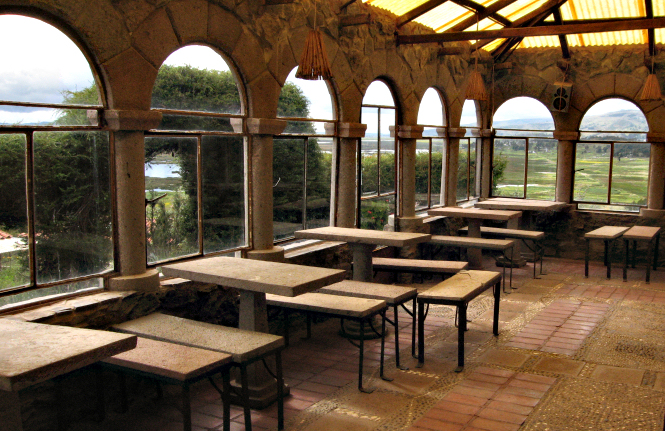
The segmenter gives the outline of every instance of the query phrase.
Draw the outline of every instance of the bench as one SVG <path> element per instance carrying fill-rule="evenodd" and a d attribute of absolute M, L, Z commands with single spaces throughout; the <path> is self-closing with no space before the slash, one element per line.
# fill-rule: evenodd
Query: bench
<path fill-rule="evenodd" d="M 206 378 L 210 379 L 215 389 L 219 391 L 223 405 L 223 413 L 224 431 L 230 431 L 230 403 L 228 397 L 230 390 L 230 379 L 229 370 L 232 359 L 231 355 L 203 349 L 176 344 L 163 342 L 139 337 L 135 349 L 113 356 L 102 361 L 102 365 L 113 370 L 122 371 L 120 381 L 122 400 L 122 412 L 127 411 L 127 395 L 124 371 L 169 384 L 177 385 L 182 387 L 182 404 L 183 426 L 184 431 L 191 431 L 191 403 L 189 386 L 194 383 Z M 223 390 L 219 389 L 212 379 L 213 375 L 218 373 L 222 374 Z"/>
<path fill-rule="evenodd" d="M 623 282 L 627 281 L 627 271 L 629 259 L 629 242 L 633 240 L 633 251 L 632 268 L 635 268 L 636 252 L 636 246 L 638 241 L 644 242 L 648 242 L 646 276 L 646 283 L 650 283 L 650 273 L 652 262 L 654 272 L 657 268 L 659 241 L 661 227 L 633 226 L 623 234 L 625 246 L 625 260 L 623 272 Z"/>
<path fill-rule="evenodd" d="M 478 248 L 484 250 L 500 251 L 509 263 L 510 266 L 509 285 L 512 289 L 512 266 L 515 241 L 511 240 L 490 239 L 484 238 L 435 235 L 434 234 L 428 243 L 441 246 L 452 246 L 460 248 Z M 506 267 L 504 264 L 503 271 L 503 287 L 505 293 L 505 275 Z M 506 256 L 506 252 L 509 248 L 511 250 L 510 257 Z"/>
<path fill-rule="evenodd" d="M 416 259 L 392 258 L 374 257 L 372 260 L 373 269 L 375 272 L 380 271 L 400 273 L 398 272 L 412 273 L 421 275 L 428 274 L 439 274 L 443 276 L 456 273 L 468 267 L 468 262 L 450 261 L 426 260 Z"/>
<path fill-rule="evenodd" d="M 412 356 L 415 356 L 416 307 L 416 303 L 417 289 L 405 287 L 368 282 L 346 280 L 341 282 L 336 283 L 323 287 L 317 291 L 321 293 L 369 299 L 381 300 L 385 301 L 388 306 L 393 308 L 394 316 L 392 321 L 386 317 L 386 321 L 392 325 L 395 329 L 395 344 L 396 366 L 401 369 L 405 369 L 400 364 L 399 334 L 398 311 L 398 306 L 402 306 L 412 318 Z M 412 310 L 409 310 L 405 305 L 408 301 L 412 301 Z"/>
<path fill-rule="evenodd" d="M 241 380 L 241 394 L 238 400 L 243 406 L 246 431 L 251 431 L 251 417 L 249 395 L 249 386 L 247 366 L 257 361 L 263 361 L 268 373 L 276 379 L 276 386 L 278 409 L 278 429 L 284 429 L 283 396 L 284 387 L 282 371 L 281 351 L 285 348 L 284 338 L 270 334 L 250 331 L 186 319 L 159 313 L 153 313 L 147 316 L 112 326 L 113 330 L 128 333 L 155 340 L 174 343 L 228 354 L 232 357 L 231 365 L 240 368 Z M 275 359 L 275 374 L 268 368 L 265 358 L 274 355 Z"/>
<path fill-rule="evenodd" d="M 480 229 L 481 233 L 493 237 L 515 239 L 521 240 L 534 254 L 534 263 L 533 278 L 536 279 L 536 264 L 540 259 L 540 275 L 542 272 L 544 249 L 540 242 L 544 237 L 546 233 L 539 231 L 535 231 L 481 226 Z M 460 234 L 468 235 L 468 227 L 463 227 L 458 230 L 459 235 Z M 534 245 L 533 249 L 526 241 L 531 241 Z"/>
<path fill-rule="evenodd" d="M 363 388 L 364 333 L 365 323 L 369 323 L 373 330 L 375 330 L 371 325 L 371 319 L 375 316 L 380 314 L 382 318 L 381 345 L 380 366 L 380 377 L 387 380 L 383 373 L 383 369 L 385 338 L 385 313 L 387 306 L 386 302 L 382 300 L 350 297 L 312 292 L 292 297 L 270 294 L 266 294 L 266 300 L 267 304 L 284 310 L 284 337 L 288 347 L 289 337 L 289 324 L 288 319 L 290 312 L 301 312 L 307 314 L 307 338 L 311 337 L 311 314 L 319 314 L 358 322 L 360 327 L 358 348 L 360 349 L 359 362 L 359 372 L 358 389 L 363 392 L 370 393 L 371 391 Z"/>
<path fill-rule="evenodd" d="M 590 239 L 599 239 L 604 241 L 604 264 L 607 268 L 607 278 L 611 279 L 611 252 L 612 252 L 615 240 L 622 236 L 629 228 L 628 227 L 614 226 L 605 226 L 586 233 L 584 237 L 586 242 L 585 259 L 585 277 L 588 278 L 589 255 L 590 243 Z"/>
<path fill-rule="evenodd" d="M 468 270 L 461 272 L 423 292 L 419 293 L 417 300 L 418 306 L 418 366 L 422 367 L 424 363 L 424 324 L 427 314 L 425 310 L 426 303 L 428 312 L 430 304 L 452 305 L 456 307 L 459 315 L 458 334 L 458 366 L 455 371 L 460 373 L 464 366 L 464 334 L 467 328 L 467 307 L 469 302 L 488 289 L 493 288 L 494 299 L 493 334 L 498 337 L 498 328 L 501 282 L 501 274 L 497 272 Z"/>

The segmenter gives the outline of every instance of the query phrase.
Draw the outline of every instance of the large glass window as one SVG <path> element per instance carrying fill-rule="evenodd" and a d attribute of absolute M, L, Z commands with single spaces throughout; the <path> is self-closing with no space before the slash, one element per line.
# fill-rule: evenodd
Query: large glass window
<path fill-rule="evenodd" d="M 553 139 L 554 122 L 550 113 L 542 103 L 534 99 L 526 97 L 517 97 L 507 101 L 499 107 L 493 118 L 493 126 L 496 132 L 494 139 L 492 157 L 492 196 L 550 200 L 555 200 L 557 153 L 558 140 Z"/>
<path fill-rule="evenodd" d="M 416 142 L 416 210 L 422 210 L 441 204 L 441 196 L 444 160 L 445 142 L 445 133 L 446 117 L 441 97 L 438 91 L 430 87 L 425 93 L 421 102 L 418 114 L 418 124 L 424 126 L 423 137 Z"/>
<path fill-rule="evenodd" d="M 463 202 L 468 201 L 477 197 L 479 192 L 479 179 L 476 174 L 479 166 L 480 150 L 479 152 L 480 140 L 478 137 L 480 128 L 478 122 L 475 102 L 472 100 L 466 100 L 463 106 L 461 121 L 461 127 L 466 128 L 466 133 L 465 137 L 459 139 L 458 168 L 457 189 L 456 198 L 457 202 Z"/>
<path fill-rule="evenodd" d="M 330 226 L 331 182 L 331 174 L 334 122 L 335 118 L 332 99 L 326 82 L 305 80 L 295 77 L 295 67 L 288 77 L 280 95 L 278 107 L 278 116 L 287 121 L 287 126 L 282 134 L 273 140 L 273 224 L 275 241 L 291 239 L 296 230 L 326 226 Z"/>
<path fill-rule="evenodd" d="M 0 45 L 0 195 L 3 203 L 0 212 L 0 308 L 20 302 L 103 287 L 101 275 L 113 270 L 112 205 L 110 185 L 109 135 L 99 127 L 98 119 L 102 104 L 99 90 L 87 59 L 73 41 L 58 29 L 37 19 L 13 15 L 0 15 L 0 37 L 11 42 Z"/>
<path fill-rule="evenodd" d="M 242 98 L 234 75 L 220 54 L 206 46 L 187 46 L 170 55 L 160 69 L 153 89 L 152 108 L 162 112 L 163 118 L 159 128 L 148 133 L 145 139 L 146 213 L 147 259 L 152 264 L 187 256 L 229 251 L 246 245 L 245 187 L 245 142 L 242 132 Z"/>
<path fill-rule="evenodd" d="M 646 142 L 647 122 L 641 110 L 631 102 L 620 99 L 607 99 L 593 105 L 586 113 L 580 125 L 580 142 L 576 144 L 574 187 L 573 198 L 580 209 L 589 209 L 636 212 L 647 203 L 647 198 L 650 152 L 650 145 Z"/>
<path fill-rule="evenodd" d="M 396 109 L 392 94 L 388 86 L 383 81 L 373 81 L 368 88 L 362 102 L 361 123 L 368 125 L 365 137 L 361 139 L 358 158 L 360 178 L 359 185 L 359 192 L 360 202 L 357 223 L 359 227 L 367 229 L 382 230 L 388 222 L 388 217 L 395 213 L 397 183 L 396 176 L 398 155 L 397 137 L 391 137 L 390 128 L 396 126 Z"/>

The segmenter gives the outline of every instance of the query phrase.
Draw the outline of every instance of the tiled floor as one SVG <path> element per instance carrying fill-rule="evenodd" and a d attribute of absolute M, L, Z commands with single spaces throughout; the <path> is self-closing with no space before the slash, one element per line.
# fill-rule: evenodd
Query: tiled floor
<path fill-rule="evenodd" d="M 614 268 L 611 281 L 605 278 L 605 268 L 599 263 L 591 263 L 591 278 L 584 278 L 584 262 L 545 259 L 546 276 L 533 280 L 531 266 L 515 270 L 512 294 L 502 296 L 499 337 L 492 336 L 492 297 L 486 293 L 471 303 L 468 314 L 470 321 L 466 341 L 466 367 L 462 373 L 455 373 L 457 347 L 453 308 L 442 306 L 432 307 L 425 323 L 426 362 L 422 368 L 415 367 L 417 361 L 411 357 L 411 320 L 400 316 L 402 361 L 410 370 L 395 369 L 392 336 L 387 343 L 386 374 L 395 379 L 389 383 L 378 378 L 379 340 L 366 342 L 366 386 L 377 389 L 370 395 L 357 391 L 358 350 L 337 334 L 340 322 L 332 320 L 313 326 L 313 339 L 301 340 L 293 336 L 291 345 L 284 353 L 285 378 L 292 391 L 286 402 L 286 429 L 299 431 L 482 430 L 662 430 L 665 402 L 665 270 L 652 271 L 652 284 L 644 284 L 644 269 L 629 269 L 629 282 L 621 281 L 621 268 Z M 135 396 L 129 414 L 111 413 L 103 424 L 77 423 L 72 430 L 113 430 L 166 431 L 183 429 L 179 412 L 171 403 L 176 402 L 178 391 L 173 389 L 161 400 Z M 194 387 L 193 420 L 196 430 L 222 430 L 222 410 L 217 394 L 206 381 Z M 276 406 L 252 413 L 254 430 L 276 429 Z M 242 410 L 232 408 L 232 430 L 244 430 Z M 413 285 L 424 290 L 440 280 Z M 486 269 L 496 269 L 489 260 Z"/>

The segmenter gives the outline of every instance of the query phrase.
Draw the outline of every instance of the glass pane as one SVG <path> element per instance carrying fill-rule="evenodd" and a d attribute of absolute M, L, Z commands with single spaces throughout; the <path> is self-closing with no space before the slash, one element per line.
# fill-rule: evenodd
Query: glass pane
<path fill-rule="evenodd" d="M 40 289 L 32 290 L 18 294 L 0 297 L 0 311 L 2 311 L 3 307 L 8 306 L 22 302 L 38 299 L 44 299 L 48 297 L 55 297 L 59 295 L 75 293 L 79 292 L 80 293 L 90 290 L 94 290 L 103 288 L 103 278 L 95 278 L 93 279 L 87 280 Z"/>
<path fill-rule="evenodd" d="M 26 136 L 21 134 L 0 134 L 0 185 L 0 201 L 4 204 L 0 205 L 0 228 L 2 232 L 0 239 L 0 290 L 27 285 L 30 283 L 29 262 L 29 254 L 27 241 L 27 224 L 26 173 Z M 0 304 L 8 300 L 8 298 L 0 298 Z"/>
<path fill-rule="evenodd" d="M 445 139 L 432 139 L 432 164 L 431 177 L 432 175 L 431 184 L 431 206 L 440 205 L 441 203 L 441 185 L 444 166 L 443 159 L 444 161 L 444 153 Z"/>
<path fill-rule="evenodd" d="M 580 131 L 607 131 L 612 132 L 621 131 L 646 132 L 649 130 L 647 121 L 641 110 L 633 103 L 623 99 L 613 98 L 603 100 L 594 104 L 585 114 L 581 122 L 580 127 Z"/>
<path fill-rule="evenodd" d="M 307 121 L 287 121 L 287 124 L 283 133 L 284 134 L 294 134 L 317 135 L 334 134 L 334 123 L 319 122 Z M 325 126 L 329 124 L 331 128 L 327 132 Z"/>
<path fill-rule="evenodd" d="M 460 123 L 460 127 L 478 127 L 478 124 L 476 110 L 476 102 L 472 100 L 465 100 L 463 107 Z"/>
<path fill-rule="evenodd" d="M 478 151 L 480 139 L 475 138 L 470 140 L 470 152 L 469 159 L 470 157 L 469 177 L 469 198 L 477 196 L 476 189 L 480 187 L 476 183 L 477 179 L 476 174 L 477 173 L 476 166 L 480 165 L 478 158 L 482 154 Z"/>
<path fill-rule="evenodd" d="M 0 40 L 12 42 L 0 45 L 0 75 L 3 79 L 3 85 L 0 85 L 0 100 L 24 102 L 56 103 L 70 103 L 100 105 L 100 99 L 89 63 L 77 45 L 58 29 L 38 19 L 7 14 L 0 16 Z M 73 94 L 81 93 L 81 89 L 86 89 L 91 97 L 84 101 L 77 97 L 73 100 Z M 50 121 L 48 117 L 41 120 L 34 115 L 31 122 Z M 11 112 L 14 108 L 7 107 L 2 111 Z"/>
<path fill-rule="evenodd" d="M 516 97 L 506 101 L 498 108 L 493 117 L 493 128 L 498 129 L 531 130 L 554 130 L 555 126 L 552 115 L 543 103 L 533 98 L 527 97 Z"/>
<path fill-rule="evenodd" d="M 634 142 L 646 142 L 647 133 L 635 133 L 625 132 L 617 133 L 595 132 L 580 132 L 580 140 L 587 141 L 604 141 L 611 142 L 620 141 L 627 142 L 625 141 Z"/>
<path fill-rule="evenodd" d="M 558 141 L 549 139 L 543 139 L 531 138 L 529 142 L 528 167 L 526 196 L 528 199 L 551 200 L 555 200 L 557 156 L 557 149 Z"/>
<path fill-rule="evenodd" d="M 330 226 L 331 175 L 332 161 L 332 153 L 329 151 L 323 151 L 323 148 L 332 148 L 332 138 L 315 138 L 309 139 L 307 171 L 307 223 L 306 228 L 312 228 Z"/>
<path fill-rule="evenodd" d="M 394 106 L 394 100 L 391 92 L 388 86 L 384 82 L 376 80 L 372 82 L 367 89 L 363 98 L 362 105 L 371 105 Z"/>
<path fill-rule="evenodd" d="M 374 230 L 384 230 L 384 226 L 388 225 L 389 215 L 394 214 L 395 206 L 395 199 L 394 195 L 374 199 L 361 201 L 361 213 L 360 228 Z"/>
<path fill-rule="evenodd" d="M 203 231 L 204 253 L 214 252 L 245 245 L 245 180 L 244 141 L 242 137 L 219 136 L 210 135 L 201 137 L 201 144 L 203 208 Z"/>
<path fill-rule="evenodd" d="M 99 273 L 113 268 L 113 254 L 109 156 L 109 138 L 107 132 L 37 132 L 33 134 L 34 144 L 36 267 L 36 281 L 43 283 Z"/>
<path fill-rule="evenodd" d="M 460 139 L 459 142 L 458 168 L 457 189 L 456 199 L 459 201 L 467 200 L 469 196 L 469 154 L 470 144 L 469 139 Z"/>
<path fill-rule="evenodd" d="M 98 114 L 96 110 L 74 109 L 59 109 L 0 105 L 0 125 L 7 126 L 95 126 L 98 124 Z"/>
<path fill-rule="evenodd" d="M 415 209 L 428 208 L 428 183 L 430 175 L 429 169 L 430 157 L 429 147 L 430 143 L 430 139 L 422 139 L 417 141 L 416 146 L 415 179 Z"/>
<path fill-rule="evenodd" d="M 192 137 L 146 137 L 145 142 L 146 157 L 145 164 L 146 198 L 148 202 L 146 206 L 146 235 L 148 264 L 177 257 L 198 253 L 197 168 L 197 139 Z"/>
<path fill-rule="evenodd" d="M 236 114 L 241 112 L 240 96 L 236 80 L 223 58 L 211 48 L 202 46 L 186 46 L 176 51 L 169 56 L 159 70 L 153 89 L 151 107 L 158 108 L 217 113 Z"/>
<path fill-rule="evenodd" d="M 322 80 L 306 80 L 294 77 L 298 68 L 294 68 L 287 78 L 281 91 L 278 103 L 278 117 L 288 117 L 321 119 L 334 120 L 332 101 L 328 87 L 326 82 Z"/>
<path fill-rule="evenodd" d="M 441 126 L 445 125 L 444 109 L 442 103 L 441 97 L 438 91 L 433 88 L 429 88 L 424 94 L 419 107 L 417 123 L 420 125 Z"/>
<path fill-rule="evenodd" d="M 493 196 L 512 197 L 522 198 L 524 195 L 524 180 L 526 156 L 526 140 L 519 138 L 494 138 L 494 145 L 493 162 L 492 164 L 493 170 L 492 174 L 493 178 Z"/>
<path fill-rule="evenodd" d="M 361 138 L 361 170 L 362 174 L 361 189 L 362 196 L 378 195 L 378 167 L 377 163 L 378 141 L 378 108 L 374 108 L 362 107 L 362 122 L 368 125 L 367 131 L 365 137 Z"/>
<path fill-rule="evenodd" d="M 180 131 L 206 131 L 229 132 L 234 132 L 234 129 L 231 123 L 231 118 L 219 117 L 196 116 L 192 116 L 169 114 L 164 114 L 157 130 Z M 236 121 L 240 122 L 240 118 Z"/>
<path fill-rule="evenodd" d="M 574 188 L 574 200 L 579 201 L 607 203 L 609 180 L 610 148 L 610 144 L 594 144 L 578 143 L 576 150 Z"/>
<path fill-rule="evenodd" d="M 304 155 L 305 139 L 293 139 L 275 138 L 273 146 L 273 219 L 274 239 L 277 240 L 292 237 L 294 232 L 304 227 L 303 219 L 304 179 Z"/>
<path fill-rule="evenodd" d="M 383 194 L 395 192 L 396 182 L 395 159 L 396 138 L 390 136 L 390 127 L 395 127 L 395 110 L 388 108 L 381 108 L 380 113 L 381 120 L 380 129 L 380 142 L 379 142 L 381 157 L 380 161 L 381 167 L 381 174 L 380 193 Z"/>
<path fill-rule="evenodd" d="M 614 157 L 612 169 L 612 179 L 611 204 L 617 204 L 646 205 L 647 201 L 650 149 L 650 144 L 628 143 L 614 143 Z"/>

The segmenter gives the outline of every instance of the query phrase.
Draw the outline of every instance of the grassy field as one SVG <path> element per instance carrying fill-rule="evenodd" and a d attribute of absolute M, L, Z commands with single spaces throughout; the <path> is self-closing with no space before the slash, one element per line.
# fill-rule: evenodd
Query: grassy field
<path fill-rule="evenodd" d="M 574 184 L 574 199 L 578 201 L 607 203 L 608 177 L 610 166 L 609 152 L 597 152 L 598 144 L 579 144 L 577 149 Z M 642 205 L 646 203 L 649 160 L 647 155 L 630 157 L 614 157 L 612 171 L 612 187 L 611 204 Z M 529 171 L 527 177 L 527 198 L 553 200 L 555 196 L 556 171 L 557 155 L 556 151 L 541 151 L 529 153 Z M 521 197 L 523 192 L 524 174 L 524 149 L 516 150 L 504 145 L 495 149 L 495 155 L 507 159 L 504 177 L 494 190 L 494 196 Z"/>

